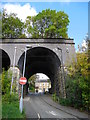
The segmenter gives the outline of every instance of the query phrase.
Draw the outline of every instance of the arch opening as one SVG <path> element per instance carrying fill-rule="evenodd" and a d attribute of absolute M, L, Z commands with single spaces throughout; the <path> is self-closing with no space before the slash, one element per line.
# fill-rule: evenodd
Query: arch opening
<path fill-rule="evenodd" d="M 8 55 L 4 50 L 0 49 L 0 65 L 1 63 L 0 68 L 0 74 L 2 72 L 2 68 L 6 69 L 4 70 L 8 70 L 8 69 L 10 66 L 10 59 Z"/>
<path fill-rule="evenodd" d="M 55 87 L 54 85 L 56 74 L 58 70 L 61 65 L 61 64 L 60 60 L 56 54 L 57 53 L 55 53 L 51 50 L 47 48 L 41 47 L 37 47 L 30 49 L 27 51 L 26 64 L 25 77 L 28 79 L 33 75 L 37 73 L 42 73 L 46 75 L 50 78 L 51 84 L 51 88 L 54 90 L 53 88 Z M 23 68 L 24 58 L 25 53 L 23 53 L 18 62 L 19 70 L 20 68 L 21 73 L 23 72 Z"/>
<path fill-rule="evenodd" d="M 28 93 L 31 94 L 43 94 L 48 93 L 51 87 L 51 82 L 49 78 L 49 77 L 42 73 L 37 73 L 33 75 L 28 79 Z"/>

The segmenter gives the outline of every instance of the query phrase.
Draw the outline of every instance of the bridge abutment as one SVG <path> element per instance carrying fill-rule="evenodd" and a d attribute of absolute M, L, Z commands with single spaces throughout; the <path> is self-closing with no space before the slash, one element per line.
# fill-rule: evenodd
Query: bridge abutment
<path fill-rule="evenodd" d="M 65 85 L 65 79 L 63 73 L 64 75 L 63 70 L 63 68 L 60 66 L 57 71 L 55 75 L 54 88 L 54 93 L 56 93 L 56 95 L 62 98 L 66 98 Z"/>

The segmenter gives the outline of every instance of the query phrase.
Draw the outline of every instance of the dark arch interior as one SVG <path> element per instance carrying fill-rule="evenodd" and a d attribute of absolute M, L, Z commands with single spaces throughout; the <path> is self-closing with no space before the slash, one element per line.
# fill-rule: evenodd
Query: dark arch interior
<path fill-rule="evenodd" d="M 54 52 L 47 48 L 41 47 L 37 47 L 33 48 L 27 51 L 26 65 L 25 76 L 28 80 L 33 74 L 40 73 L 42 73 L 46 75 L 50 78 L 51 82 L 52 83 L 54 79 L 55 74 L 58 69 L 58 68 L 60 65 L 61 64 L 59 59 L 58 57 Z M 21 72 L 23 72 L 23 68 L 24 58 L 25 53 L 23 53 L 18 62 L 18 65 Z"/>
<path fill-rule="evenodd" d="M 0 68 L 0 73 L 2 70 L 3 67 L 5 70 L 9 70 L 8 69 L 10 66 L 10 59 L 8 55 L 4 50 L 0 49 L 0 65 L 1 63 Z"/>

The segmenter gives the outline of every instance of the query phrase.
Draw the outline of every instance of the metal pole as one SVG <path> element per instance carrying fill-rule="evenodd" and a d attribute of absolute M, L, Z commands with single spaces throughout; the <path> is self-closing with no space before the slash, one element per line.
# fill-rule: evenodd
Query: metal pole
<path fill-rule="evenodd" d="M 27 47 L 25 47 L 25 54 L 24 61 L 23 72 L 23 76 L 24 78 L 25 70 L 26 59 Z"/>
<path fill-rule="evenodd" d="M 23 86 L 22 84 L 22 89 L 20 101 L 20 111 L 22 114 L 23 108 Z M 27 47 L 25 47 L 25 55 L 24 60 L 23 73 L 23 78 L 25 74 L 25 71 L 26 59 Z"/>
<path fill-rule="evenodd" d="M 17 47 L 15 47 L 14 56 L 13 66 L 12 75 L 11 88 L 11 94 L 12 92 L 12 88 L 14 76 L 14 72 L 15 64 L 16 55 L 16 51 Z"/>

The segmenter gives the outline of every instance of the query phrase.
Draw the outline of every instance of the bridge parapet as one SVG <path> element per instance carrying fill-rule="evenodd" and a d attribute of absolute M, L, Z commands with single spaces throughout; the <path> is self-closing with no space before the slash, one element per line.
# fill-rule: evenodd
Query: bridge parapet
<path fill-rule="evenodd" d="M 55 44 L 53 43 L 66 44 L 75 44 L 73 40 L 75 39 L 68 39 L 62 38 L 54 39 L 56 38 L 49 39 L 51 38 L 47 39 L 32 39 L 28 38 L 26 39 L 0 39 L 0 43 L 3 43 L 1 44 L 6 43 L 13 43 L 11 44 L 18 43 L 26 43 L 24 44 L 29 43 L 50 43 L 53 44 L 51 43 Z"/>

